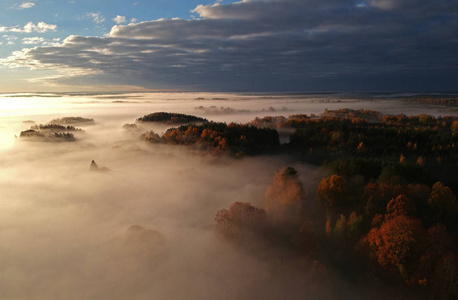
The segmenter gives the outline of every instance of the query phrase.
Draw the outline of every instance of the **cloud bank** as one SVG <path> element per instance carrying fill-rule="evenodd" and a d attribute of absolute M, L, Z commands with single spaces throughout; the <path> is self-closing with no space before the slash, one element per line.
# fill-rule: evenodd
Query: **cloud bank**
<path fill-rule="evenodd" d="M 345 0 L 318 1 L 314 0 L 245 0 L 231 4 L 198 5 L 191 13 L 195 15 L 196 19 L 162 19 L 125 25 L 115 25 L 105 37 L 70 36 L 59 46 L 28 49 L 2 60 L 2 64 L 17 67 L 49 68 L 56 70 L 84 70 L 88 74 L 99 74 L 80 81 L 131 84 L 151 88 L 176 88 L 200 90 L 342 90 L 448 90 L 458 78 L 458 39 L 458 5 L 455 1 L 409 0 L 373 0 L 364 2 Z M 64 76 L 58 78 L 56 83 L 74 82 L 74 78 Z"/>

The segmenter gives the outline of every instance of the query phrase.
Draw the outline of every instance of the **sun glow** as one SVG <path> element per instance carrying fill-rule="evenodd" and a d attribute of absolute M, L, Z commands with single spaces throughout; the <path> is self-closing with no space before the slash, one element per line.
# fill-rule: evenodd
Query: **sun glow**
<path fill-rule="evenodd" d="M 46 122 L 47 116 L 55 114 L 60 110 L 66 106 L 68 106 L 68 102 L 64 101 L 61 97 L 42 97 L 46 95 L 37 96 L 33 94 L 18 94 L 14 95 L 10 94 L 5 94 L 0 96 L 0 149 L 7 149 L 12 147 L 16 140 L 15 136 L 23 130 L 27 129 L 31 126 L 27 121 Z"/>

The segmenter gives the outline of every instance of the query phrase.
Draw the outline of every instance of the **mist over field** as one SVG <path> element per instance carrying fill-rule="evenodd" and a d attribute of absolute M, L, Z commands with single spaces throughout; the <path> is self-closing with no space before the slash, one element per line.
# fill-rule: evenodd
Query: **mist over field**
<path fill-rule="evenodd" d="M 387 114 L 405 114 L 458 115 L 451 107 L 427 106 L 401 102 L 396 98 L 355 96 L 339 94 L 315 95 L 258 95 L 195 93 L 130 94 L 84 95 L 59 95 L 52 97 L 33 95 L 0 95 L 0 299 L 335 299 L 339 298 L 364 299 L 357 287 L 347 283 L 337 274 L 330 274 L 331 282 L 317 283 L 313 274 L 304 274 L 300 264 L 292 264 L 282 260 L 272 261 L 239 248 L 215 235 L 215 213 L 236 201 L 248 202 L 257 207 L 263 207 L 266 191 L 276 172 L 290 165 L 297 169 L 304 187 L 317 185 L 316 168 L 298 162 L 286 155 L 270 155 L 250 157 L 239 160 L 223 156 L 217 157 L 178 146 L 147 143 L 138 137 L 150 129 L 161 134 L 171 126 L 140 123 L 135 130 L 122 129 L 123 125 L 135 123 L 136 119 L 153 112 L 174 112 L 199 116 L 212 121 L 246 123 L 257 117 L 272 116 L 287 116 L 300 113 L 320 115 L 326 109 L 352 108 L 377 110 Z M 94 118 L 95 124 L 75 125 L 85 131 L 75 134 L 77 141 L 68 143 L 34 142 L 18 138 L 19 134 L 34 124 L 45 124 L 54 118 L 71 117 Z M 90 172 L 90 166 L 93 159 L 99 167 L 107 167 L 107 172 Z"/>

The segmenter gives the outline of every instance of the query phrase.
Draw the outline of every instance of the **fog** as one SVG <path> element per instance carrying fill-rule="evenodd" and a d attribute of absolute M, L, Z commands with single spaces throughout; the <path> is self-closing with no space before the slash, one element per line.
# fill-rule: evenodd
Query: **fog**
<path fill-rule="evenodd" d="M 447 108 L 427 108 L 394 100 L 353 99 L 339 95 L 281 96 L 180 93 L 154 93 L 150 94 L 101 95 L 61 95 L 57 97 L 34 97 L 30 95 L 0 98 L 0 294 L 2 299 L 335 299 L 345 293 L 357 299 L 356 288 L 342 283 L 336 274 L 329 283 L 320 283 L 312 276 L 302 276 L 301 266 L 271 261 L 234 245 L 218 237 L 214 230 L 214 217 L 216 212 L 236 201 L 247 202 L 263 208 L 265 192 L 276 171 L 290 165 L 297 169 L 305 186 L 314 184 L 314 168 L 299 163 L 287 156 L 263 156 L 239 160 L 190 151 L 186 147 L 149 144 L 138 138 L 141 133 L 153 129 L 159 134 L 166 130 L 168 126 L 139 124 L 140 130 L 123 130 L 122 126 L 150 113 L 161 111 L 192 114 L 216 121 L 233 122 L 247 122 L 266 115 L 319 114 L 325 109 L 360 108 L 379 110 L 389 113 L 415 114 L 421 112 L 437 115 L 455 114 Z M 44 124 L 55 118 L 78 116 L 95 119 L 95 124 L 82 126 L 84 133 L 76 133 L 77 142 L 29 142 L 15 136 L 32 125 L 28 121 Z M 199 106 L 229 107 L 234 109 L 227 113 L 198 110 Z M 109 172 L 90 172 L 91 160 L 108 168 Z"/>

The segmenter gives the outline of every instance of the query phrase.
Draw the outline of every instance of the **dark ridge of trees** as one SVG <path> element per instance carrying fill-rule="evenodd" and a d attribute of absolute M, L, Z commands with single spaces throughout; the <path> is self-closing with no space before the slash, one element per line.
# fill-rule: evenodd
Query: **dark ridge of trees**
<path fill-rule="evenodd" d="M 207 119 L 191 115 L 175 113 L 159 112 L 149 114 L 137 119 L 138 122 L 158 122 L 170 125 L 186 124 L 191 123 L 204 123 L 209 121 Z"/>
<path fill-rule="evenodd" d="M 451 131 L 452 120 L 439 120 L 433 124 L 421 125 L 417 119 L 413 119 L 395 124 L 388 122 L 372 124 L 365 123 L 355 124 L 352 120 L 322 119 L 307 123 L 304 128 L 299 128 L 291 136 L 289 146 L 293 148 L 320 150 L 339 153 L 357 153 L 359 157 L 367 157 L 395 155 L 399 159 L 401 154 L 408 158 L 417 160 L 418 156 L 446 159 L 458 162 L 458 150 L 456 146 L 458 142 L 458 136 Z M 440 126 L 435 123 L 439 122 Z"/>
<path fill-rule="evenodd" d="M 249 113 L 250 111 L 251 110 L 241 109 L 237 109 L 230 107 L 226 107 L 220 106 L 222 107 L 212 106 L 207 107 L 201 106 L 196 106 L 198 107 L 194 107 L 194 109 L 202 112 L 208 114 L 226 114 L 245 113 Z"/>
<path fill-rule="evenodd" d="M 363 111 L 358 115 L 348 119 L 349 114 L 344 110 L 338 110 L 337 115 L 345 115 L 344 118 L 332 116 L 333 117 L 307 118 L 298 119 L 301 124 L 290 137 L 290 142 L 285 146 L 288 150 L 302 157 L 305 161 L 318 165 L 324 165 L 336 174 L 346 176 L 350 174 L 362 176 L 366 181 L 370 180 L 394 184 L 403 184 L 407 182 L 424 183 L 430 185 L 438 181 L 450 186 L 454 192 L 458 193 L 458 175 L 456 171 L 458 167 L 458 136 L 455 131 L 454 124 L 458 124 L 458 117 L 441 117 L 437 118 L 424 114 L 413 116 L 398 115 L 394 116 L 381 116 L 380 121 L 376 122 L 361 121 L 361 115 L 377 116 L 376 112 L 370 111 Z"/>
<path fill-rule="evenodd" d="M 93 124 L 95 123 L 94 119 L 90 118 L 76 117 L 64 117 L 62 118 L 58 118 L 51 120 L 48 124 L 70 125 L 72 124 L 77 125 L 77 124 L 82 125 L 88 125 Z"/>
<path fill-rule="evenodd" d="M 55 142 L 61 142 L 74 141 L 76 140 L 73 134 L 69 132 L 49 132 L 45 133 L 41 131 L 38 131 L 31 129 L 23 131 L 20 134 L 20 138 L 27 140 L 34 141 Z"/>
<path fill-rule="evenodd" d="M 50 124 L 44 124 L 35 125 L 31 127 L 32 130 L 41 131 L 64 132 L 77 131 L 83 131 L 83 130 L 70 125 L 66 126 L 62 125 L 49 123 Z"/>
<path fill-rule="evenodd" d="M 288 119 L 283 116 L 268 116 L 261 118 L 257 117 L 252 121 L 248 123 L 248 125 L 252 125 L 258 127 L 278 128 L 278 124 L 279 124 L 286 121 Z"/>
<path fill-rule="evenodd" d="M 128 130 L 134 130 L 139 129 L 137 125 L 138 124 L 133 123 L 135 124 L 124 124 L 122 127 L 123 129 Z"/>
<path fill-rule="evenodd" d="M 298 114 L 289 116 L 287 119 L 277 124 L 277 128 L 303 128 L 307 127 L 311 123 L 317 122 L 321 122 L 338 121 L 347 120 L 355 124 L 368 123 L 376 123 L 380 121 L 382 117 L 381 113 L 376 111 L 360 109 L 358 110 L 344 108 L 337 110 L 328 110 L 326 109 L 320 117 L 313 115 Z"/>
<path fill-rule="evenodd" d="M 43 141 L 52 142 L 71 141 L 75 141 L 76 139 L 73 132 L 83 132 L 83 130 L 70 125 L 66 126 L 57 124 L 40 124 L 32 126 L 29 130 L 22 131 L 19 136 L 20 138 L 31 141 Z"/>
<path fill-rule="evenodd" d="M 240 157 L 244 155 L 255 155 L 277 151 L 280 145 L 278 132 L 276 130 L 232 123 L 230 124 L 209 122 L 202 124 L 191 124 L 169 129 L 161 136 L 153 132 L 146 133 L 144 136 L 145 140 L 154 143 L 162 143 L 180 145 L 193 145 L 202 150 L 209 150 L 215 153 L 229 153 L 236 157 Z"/>
<path fill-rule="evenodd" d="M 332 110 L 326 109 L 320 116 L 300 114 L 292 115 L 282 122 L 278 123 L 277 127 L 304 128 L 311 124 L 318 123 L 326 123 L 344 121 L 348 121 L 352 124 L 363 124 L 368 123 L 376 125 L 390 126 L 412 128 L 421 127 L 417 129 L 432 129 L 437 130 L 439 129 L 448 130 L 454 121 L 458 121 L 457 117 L 446 116 L 437 118 L 426 114 L 407 116 L 403 114 L 397 115 L 384 115 L 377 111 L 360 109 L 358 110 L 343 108 L 344 109 Z"/>
<path fill-rule="evenodd" d="M 23 131 L 20 133 L 20 137 L 22 138 L 35 137 L 40 137 L 38 138 L 44 137 L 44 134 L 40 132 L 36 131 L 32 129 L 30 129 L 28 130 Z"/>
<path fill-rule="evenodd" d="M 421 96 L 418 96 L 414 97 L 401 99 L 401 101 L 409 102 L 417 104 L 439 105 L 443 106 L 458 107 L 458 98 L 456 97 L 441 97 Z"/>

